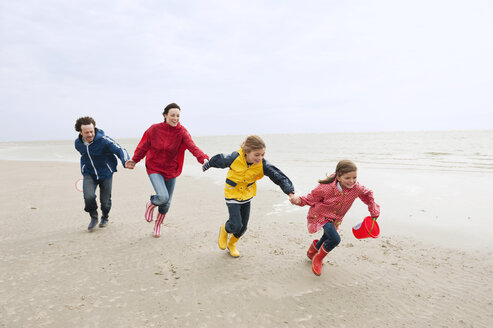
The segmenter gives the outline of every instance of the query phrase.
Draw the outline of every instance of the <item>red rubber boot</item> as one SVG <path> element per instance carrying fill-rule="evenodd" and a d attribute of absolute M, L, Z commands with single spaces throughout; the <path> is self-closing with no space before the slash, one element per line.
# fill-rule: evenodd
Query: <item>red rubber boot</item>
<path fill-rule="evenodd" d="M 313 241 L 309 248 L 307 252 L 307 257 L 311 260 L 312 260 L 314 256 L 318 251 L 317 247 L 316 249 L 316 244 L 319 240 L 315 239 L 317 240 L 313 240 Z"/>
<path fill-rule="evenodd" d="M 165 218 L 165 214 L 162 214 L 158 212 L 157 218 L 155 222 L 154 232 L 154 236 L 155 238 L 159 238 L 161 234 L 161 225 L 163 222 Z"/>
<path fill-rule="evenodd" d="M 324 246 L 322 245 L 319 250 L 314 256 L 312 260 L 312 270 L 315 275 L 320 276 L 322 272 L 323 260 L 325 257 L 329 252 L 325 250 Z"/>
<path fill-rule="evenodd" d="M 151 203 L 153 202 L 149 201 L 148 202 L 146 205 L 145 218 L 147 222 L 152 222 L 153 220 L 153 212 L 154 210 L 157 206 Z"/>

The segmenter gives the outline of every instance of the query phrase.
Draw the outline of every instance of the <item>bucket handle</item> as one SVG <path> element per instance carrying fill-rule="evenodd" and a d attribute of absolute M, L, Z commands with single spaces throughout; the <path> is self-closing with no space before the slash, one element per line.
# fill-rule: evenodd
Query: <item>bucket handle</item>
<path fill-rule="evenodd" d="M 371 237 L 371 233 L 377 218 L 372 218 L 373 222 L 372 220 L 372 224 L 370 230 L 369 229 L 368 233 Z"/>

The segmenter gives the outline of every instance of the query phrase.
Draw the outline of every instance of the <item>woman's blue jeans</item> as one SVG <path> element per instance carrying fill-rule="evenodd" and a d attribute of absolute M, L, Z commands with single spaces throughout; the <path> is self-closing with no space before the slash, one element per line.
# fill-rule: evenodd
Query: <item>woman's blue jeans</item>
<path fill-rule="evenodd" d="M 333 222 L 327 222 L 323 227 L 324 233 L 316 245 L 317 249 L 318 249 L 323 245 L 326 252 L 330 251 L 334 248 L 339 244 L 341 240 L 340 236 L 335 227 Z"/>
<path fill-rule="evenodd" d="M 112 176 L 104 180 L 97 180 L 93 177 L 89 175 L 85 175 L 83 179 L 83 194 L 85 205 L 84 211 L 88 212 L 93 216 L 97 216 L 97 210 L 98 208 L 96 200 L 96 189 L 98 185 L 100 189 L 100 199 L 102 214 L 102 218 L 107 218 L 111 208 Z"/>
<path fill-rule="evenodd" d="M 150 199 L 152 204 L 159 206 L 159 213 L 164 214 L 168 212 L 171 202 L 176 180 L 176 178 L 166 180 L 162 175 L 155 173 L 149 175 L 150 180 L 157 195 L 152 195 Z"/>

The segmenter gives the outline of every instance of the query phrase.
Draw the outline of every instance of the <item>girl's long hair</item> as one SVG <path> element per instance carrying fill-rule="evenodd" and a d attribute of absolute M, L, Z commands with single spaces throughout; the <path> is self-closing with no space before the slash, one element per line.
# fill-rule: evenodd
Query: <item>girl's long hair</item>
<path fill-rule="evenodd" d="M 255 135 L 249 135 L 241 145 L 241 147 L 245 153 L 248 153 L 254 150 L 265 149 L 266 147 L 265 143 L 264 142 L 259 136 Z"/>
<path fill-rule="evenodd" d="M 352 161 L 348 160 L 342 160 L 337 164 L 335 172 L 323 179 L 318 180 L 318 183 L 324 184 L 328 184 L 333 183 L 337 176 L 338 177 L 350 172 L 357 171 L 357 167 Z"/>

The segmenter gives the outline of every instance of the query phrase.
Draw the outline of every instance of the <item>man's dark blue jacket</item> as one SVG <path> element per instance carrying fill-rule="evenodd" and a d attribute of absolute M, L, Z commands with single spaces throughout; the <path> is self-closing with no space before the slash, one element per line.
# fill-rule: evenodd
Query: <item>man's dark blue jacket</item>
<path fill-rule="evenodd" d="M 128 152 L 111 138 L 105 135 L 103 130 L 95 129 L 96 134 L 94 140 L 89 144 L 84 143 L 84 141 L 81 135 L 75 140 L 75 148 L 80 152 L 81 156 L 80 162 L 81 166 L 81 171 L 83 175 L 91 175 L 97 180 L 104 180 L 112 176 L 113 173 L 117 171 L 117 156 L 121 161 L 123 166 L 125 166 L 125 162 L 130 159 Z"/>

